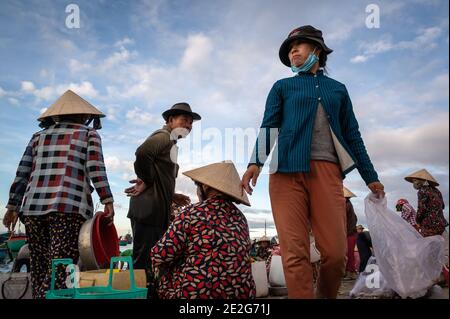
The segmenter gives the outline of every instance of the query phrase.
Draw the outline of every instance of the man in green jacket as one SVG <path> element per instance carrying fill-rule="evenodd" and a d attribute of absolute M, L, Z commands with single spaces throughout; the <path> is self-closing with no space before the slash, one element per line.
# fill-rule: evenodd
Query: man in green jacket
<path fill-rule="evenodd" d="M 189 197 L 184 195 L 175 193 L 175 180 L 177 176 L 179 167 L 177 161 L 178 148 L 176 144 L 178 139 L 186 137 L 192 129 L 193 122 L 202 118 L 196 113 L 192 112 L 188 103 L 177 103 L 162 114 L 166 122 L 163 128 L 152 133 L 143 144 L 138 147 L 135 154 L 136 158 L 134 167 L 137 179 L 132 181 L 135 185 L 125 190 L 126 194 L 131 197 L 129 211 L 127 217 L 130 218 L 133 236 L 133 265 L 135 269 L 146 269 L 149 274 L 151 265 L 150 256 L 150 250 L 168 228 L 172 201 L 182 207 L 190 203 Z"/>

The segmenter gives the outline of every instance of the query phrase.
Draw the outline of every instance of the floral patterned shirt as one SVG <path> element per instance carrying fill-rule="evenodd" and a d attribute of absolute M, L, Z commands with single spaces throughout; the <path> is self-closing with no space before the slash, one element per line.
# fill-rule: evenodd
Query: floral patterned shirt
<path fill-rule="evenodd" d="M 424 236 L 440 235 L 444 232 L 445 228 L 448 224 L 447 220 L 445 220 L 443 213 L 445 206 L 441 192 L 437 188 L 430 186 L 424 186 L 418 190 L 418 207 L 416 221 L 420 225 L 422 232 Z"/>
<path fill-rule="evenodd" d="M 250 252 L 251 244 L 248 225 L 245 216 L 233 203 L 226 199 L 217 196 L 194 205 L 177 215 L 162 238 L 152 249 L 151 253 L 153 270 L 158 279 L 157 288 L 159 297 L 163 299 L 174 298 L 178 299 L 183 298 L 192 299 L 196 298 L 209 299 L 215 298 L 224 299 L 254 298 L 256 293 L 251 268 Z"/>

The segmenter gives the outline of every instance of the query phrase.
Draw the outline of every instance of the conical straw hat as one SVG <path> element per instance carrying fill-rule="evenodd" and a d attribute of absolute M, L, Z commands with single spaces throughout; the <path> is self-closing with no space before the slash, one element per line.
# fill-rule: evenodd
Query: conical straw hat
<path fill-rule="evenodd" d="M 258 242 L 263 242 L 265 241 L 270 242 L 270 238 L 264 235 L 263 236 L 259 238 L 257 242 L 260 243 Z"/>
<path fill-rule="evenodd" d="M 38 119 L 40 121 L 48 117 L 56 116 L 61 115 L 84 114 L 95 115 L 100 117 L 104 117 L 105 115 L 92 105 L 72 91 L 68 89 L 64 94 L 53 103 Z"/>
<path fill-rule="evenodd" d="M 231 161 L 223 161 L 225 162 L 216 163 L 205 166 L 189 171 L 183 172 L 184 175 L 189 177 L 195 181 L 213 188 L 227 195 L 248 206 L 251 206 L 245 191 L 242 191 L 240 184 L 240 177 L 234 165 Z"/>
<path fill-rule="evenodd" d="M 356 195 L 349 190 L 349 189 L 344 186 L 343 188 L 344 196 L 345 198 L 349 198 L 356 197 Z"/>
<path fill-rule="evenodd" d="M 435 186 L 439 186 L 439 184 L 431 174 L 425 169 L 421 169 L 421 170 L 415 172 L 406 177 L 405 176 L 405 180 L 412 183 L 413 181 L 413 179 L 419 179 L 429 181 L 430 183 L 431 184 Z"/>

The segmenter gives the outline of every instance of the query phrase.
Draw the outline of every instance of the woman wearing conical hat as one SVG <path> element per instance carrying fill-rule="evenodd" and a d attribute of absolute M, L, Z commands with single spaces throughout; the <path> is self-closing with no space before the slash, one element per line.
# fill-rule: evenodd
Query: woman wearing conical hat
<path fill-rule="evenodd" d="M 426 169 L 422 169 L 407 176 L 405 180 L 412 183 L 414 188 L 418 191 L 418 206 L 416 220 L 417 224 L 419 224 L 422 234 L 425 237 L 436 235 L 442 235 L 448 225 L 448 221 L 444 218 L 443 211 L 445 207 L 444 201 L 441 193 L 438 189 L 439 184 L 436 180 Z"/>
<path fill-rule="evenodd" d="M 259 259 L 262 260 L 266 261 L 269 257 L 271 253 L 270 246 L 270 238 L 265 235 L 264 235 L 258 239 L 257 243 L 258 245 L 257 254 L 256 254 Z"/>
<path fill-rule="evenodd" d="M 85 220 L 93 216 L 93 204 L 91 194 L 92 183 L 101 201 L 105 206 L 104 210 L 112 224 L 114 214 L 113 197 L 108 182 L 102 152 L 101 139 L 95 128 L 101 128 L 99 118 L 104 116 L 99 110 L 70 90 L 64 93 L 50 108 L 38 118 L 43 129 L 33 135 L 20 162 L 15 179 L 11 187 L 4 224 L 9 229 L 14 229 L 19 213 L 21 221 L 25 224 L 30 251 L 32 292 L 33 298 L 44 298 L 50 284 L 51 260 L 57 258 L 71 258 L 76 262 L 79 256 L 78 247 L 78 238 L 80 229 Z M 61 288 L 65 281 L 65 271 L 57 272 L 56 289 Z M 87 126 L 93 119 L 94 128 Z"/>
<path fill-rule="evenodd" d="M 232 162 L 220 162 L 182 173 L 192 179 L 197 186 L 197 194 L 199 198 L 199 203 L 193 205 L 177 215 L 167 231 L 152 249 L 151 257 L 153 269 L 158 280 L 156 284 L 159 297 L 164 299 L 195 298 L 207 299 L 252 298 L 256 295 L 254 280 L 252 276 L 250 254 L 251 244 L 248 225 L 245 216 L 234 204 L 238 203 L 250 206 L 247 196 L 241 193 L 239 185 L 241 179 Z"/>

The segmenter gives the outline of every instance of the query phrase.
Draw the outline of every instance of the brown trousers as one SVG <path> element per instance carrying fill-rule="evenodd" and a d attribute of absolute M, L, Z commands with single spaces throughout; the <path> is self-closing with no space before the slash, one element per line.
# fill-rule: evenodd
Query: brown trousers
<path fill-rule="evenodd" d="M 336 298 L 341 281 L 345 272 L 347 243 L 346 232 L 346 210 L 341 170 L 337 164 L 325 161 L 311 161 L 311 171 L 307 173 L 276 173 L 271 175 L 269 181 L 269 188 L 272 210 L 282 252 L 283 266 L 289 298 Z M 321 261 L 316 294 L 314 294 L 313 279 L 313 272 L 310 260 L 310 249 L 309 232 L 312 228 L 316 245 L 321 254 Z"/>

